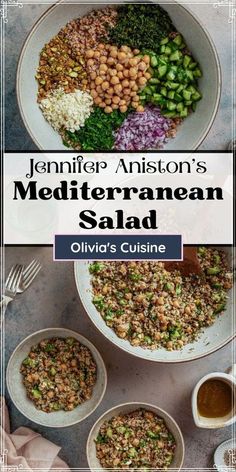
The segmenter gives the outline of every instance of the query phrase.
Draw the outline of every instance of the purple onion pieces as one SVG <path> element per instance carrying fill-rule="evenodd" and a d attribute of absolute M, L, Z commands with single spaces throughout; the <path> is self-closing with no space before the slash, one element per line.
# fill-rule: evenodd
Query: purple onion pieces
<path fill-rule="evenodd" d="M 166 118 L 161 115 L 159 107 L 151 106 L 146 106 L 144 112 L 134 112 L 130 113 L 121 126 L 115 134 L 116 141 L 115 139 L 114 149 L 119 150 L 146 150 L 162 148 L 164 143 L 166 142 L 166 135 L 172 124 L 172 120 Z"/>

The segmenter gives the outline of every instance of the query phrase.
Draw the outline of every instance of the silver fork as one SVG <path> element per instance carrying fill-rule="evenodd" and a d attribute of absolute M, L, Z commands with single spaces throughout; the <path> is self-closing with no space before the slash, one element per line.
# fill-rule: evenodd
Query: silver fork
<path fill-rule="evenodd" d="M 1 312 L 2 318 L 3 320 L 5 312 L 8 304 L 9 303 L 13 300 L 16 295 L 22 276 L 23 272 L 23 266 L 19 264 L 17 264 L 12 267 L 5 283 L 5 288 L 0 305 L 0 306 L 2 308 Z"/>
<path fill-rule="evenodd" d="M 38 261 L 34 259 L 27 267 L 24 267 L 23 273 L 19 284 L 17 289 L 17 293 L 21 293 L 25 291 L 31 284 L 38 273 L 41 269 L 42 267 L 39 261 Z"/>

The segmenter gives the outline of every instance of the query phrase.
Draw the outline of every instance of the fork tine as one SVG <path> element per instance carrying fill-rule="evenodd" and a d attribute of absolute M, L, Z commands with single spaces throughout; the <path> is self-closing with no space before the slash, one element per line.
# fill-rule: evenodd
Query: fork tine
<path fill-rule="evenodd" d="M 13 265 L 5 282 L 5 287 L 9 286 L 7 285 L 11 283 L 11 281 L 13 274 L 17 267 L 17 265 Z"/>
<path fill-rule="evenodd" d="M 23 267 L 21 265 L 17 265 L 16 268 L 16 269 L 11 280 L 11 284 L 10 282 L 8 289 L 13 292 L 16 290 L 19 284 L 21 276 L 22 276 Z"/>
<path fill-rule="evenodd" d="M 24 277 L 25 278 L 26 278 L 28 274 L 34 266 L 34 265 L 39 263 L 38 262 L 36 259 L 33 259 L 30 264 L 26 267 L 25 268 L 23 273 Z"/>
<path fill-rule="evenodd" d="M 25 290 L 30 285 L 38 273 L 41 269 L 42 267 L 40 263 L 38 261 L 36 266 L 35 264 L 33 268 L 30 272 L 29 272 L 26 278 L 24 276 L 24 284 Z"/>

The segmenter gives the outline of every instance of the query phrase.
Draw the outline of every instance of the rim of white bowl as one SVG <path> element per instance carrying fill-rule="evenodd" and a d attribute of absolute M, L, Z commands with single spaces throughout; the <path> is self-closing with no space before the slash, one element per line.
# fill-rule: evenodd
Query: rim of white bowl
<path fill-rule="evenodd" d="M 188 359 L 172 359 L 166 360 L 149 358 L 145 357 L 137 352 L 135 352 L 135 348 L 129 351 L 125 346 L 119 344 L 119 337 L 116 342 L 110 339 L 109 334 L 105 333 L 103 329 L 100 327 L 99 323 L 95 321 L 93 317 L 90 315 L 90 311 L 84 298 L 81 292 L 77 275 L 76 266 L 79 261 L 74 261 L 74 275 L 76 286 L 78 293 L 80 299 L 84 309 L 90 319 L 98 331 L 111 343 L 128 354 L 142 359 L 148 362 L 153 362 L 163 364 L 176 364 L 185 363 L 201 359 L 219 350 L 225 346 L 229 343 L 236 337 L 236 333 L 232 333 L 229 337 L 218 346 L 214 347 L 206 353 L 198 354 L 192 356 Z M 99 313 L 98 311 L 98 316 L 102 316 Z M 234 286 L 232 290 L 235 290 Z"/>
<path fill-rule="evenodd" d="M 173 0 L 178 6 L 184 10 L 186 10 L 193 19 L 196 20 L 199 25 L 204 33 L 207 40 L 213 52 L 216 63 L 217 73 L 217 86 L 216 84 L 217 93 L 213 110 L 212 115 L 208 123 L 204 132 L 200 137 L 197 143 L 190 149 L 186 149 L 189 151 L 196 150 L 206 138 L 214 122 L 219 106 L 221 96 L 222 86 L 222 74 L 220 62 L 216 47 L 207 29 L 203 26 L 201 21 L 198 16 L 192 13 L 187 7 L 180 4 L 175 0 Z M 16 78 L 16 91 L 17 101 L 21 116 L 25 127 L 29 135 L 36 146 L 41 150 L 48 150 L 43 148 L 36 138 L 31 130 L 30 126 L 25 116 L 21 101 L 20 86 L 19 88 L 21 66 L 24 54 L 27 47 L 29 41 L 34 32 L 38 27 L 44 19 L 51 11 L 59 6 L 64 3 L 67 3 L 63 0 L 59 0 L 53 5 L 46 9 L 46 10 L 38 19 L 30 30 L 23 44 L 18 61 L 17 67 Z M 161 4 L 164 5 L 161 0 L 160 1 Z M 118 5 L 115 2 L 114 6 Z M 157 1 L 152 3 L 158 3 Z"/>
<path fill-rule="evenodd" d="M 90 457 L 89 444 L 92 438 L 92 436 L 96 427 L 103 419 L 106 415 L 112 412 L 117 409 L 121 409 L 128 406 L 132 407 L 132 406 L 136 407 L 140 406 L 146 408 L 153 408 L 158 413 L 156 414 L 161 416 L 162 413 L 167 416 L 170 421 L 174 424 L 179 434 L 182 447 L 183 451 L 182 454 L 181 463 L 176 470 L 180 470 L 182 467 L 185 455 L 185 444 L 183 435 L 181 430 L 178 424 L 172 416 L 165 410 L 156 405 L 150 403 L 139 401 L 140 402 L 134 401 L 136 402 L 128 402 L 116 405 L 109 409 L 104 412 L 95 422 L 90 430 L 87 441 L 86 446 L 86 451 L 87 459 L 89 467 L 92 471 L 95 470 L 92 466 L 90 461 Z M 105 469 L 101 467 L 101 470 L 107 470 Z"/>
<path fill-rule="evenodd" d="M 39 425 L 47 427 L 59 429 L 60 428 L 66 428 L 74 425 L 79 423 L 83 421 L 87 418 L 97 409 L 101 402 L 105 394 L 107 386 L 107 372 L 105 364 L 103 359 L 100 353 L 93 343 L 84 336 L 77 332 L 66 328 L 58 327 L 52 327 L 39 330 L 29 335 L 20 342 L 16 347 L 12 353 L 10 357 L 7 365 L 6 374 L 6 382 L 9 395 L 13 403 L 18 410 L 27 418 L 31 421 Z M 67 333 L 72 336 L 75 335 L 80 335 L 82 345 L 85 340 L 92 354 L 94 350 L 98 356 L 101 364 L 104 375 L 104 384 L 101 395 L 98 401 L 95 406 L 91 409 L 89 413 L 85 415 L 82 419 L 80 419 L 73 421 L 69 424 L 65 425 L 50 425 L 42 421 L 37 421 L 33 419 L 24 412 L 19 406 L 12 396 L 12 392 L 9 384 L 10 374 L 10 364 L 14 356 L 17 352 L 20 347 L 27 341 L 34 336 L 42 333 L 43 334 L 50 333 L 50 331 L 54 331 L 56 330 L 60 333 Z"/>

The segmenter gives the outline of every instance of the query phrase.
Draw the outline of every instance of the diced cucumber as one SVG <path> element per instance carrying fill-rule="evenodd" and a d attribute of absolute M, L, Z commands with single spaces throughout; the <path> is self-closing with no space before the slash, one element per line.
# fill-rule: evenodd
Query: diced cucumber
<path fill-rule="evenodd" d="M 172 111 L 176 109 L 176 103 L 170 100 L 167 102 L 167 109 L 170 111 Z"/>
<path fill-rule="evenodd" d="M 177 100 L 178 104 L 180 102 L 182 102 L 183 98 L 181 95 L 175 92 L 174 98 L 176 102 Z"/>
<path fill-rule="evenodd" d="M 166 74 L 167 70 L 167 65 L 161 65 L 163 66 L 159 66 L 158 69 L 159 77 L 162 77 Z"/>
<path fill-rule="evenodd" d="M 184 107 L 184 106 L 183 102 L 179 103 L 178 102 L 176 109 L 177 107 L 177 111 L 179 112 L 183 111 Z"/>
<path fill-rule="evenodd" d="M 166 46 L 165 45 L 161 45 L 160 50 L 161 53 L 165 53 Z"/>
<path fill-rule="evenodd" d="M 165 54 L 167 55 L 171 55 L 172 51 L 170 47 L 167 45 L 165 48 Z"/>
<path fill-rule="evenodd" d="M 183 89 L 184 91 L 184 85 L 181 84 L 181 86 L 180 84 L 176 91 L 178 93 L 180 93 Z"/>
<path fill-rule="evenodd" d="M 191 92 L 186 90 L 183 90 L 182 94 L 184 99 L 187 101 L 191 99 Z"/>
<path fill-rule="evenodd" d="M 188 106 L 190 106 L 192 104 L 192 100 L 187 100 L 189 101 L 185 101 L 185 105 Z"/>
<path fill-rule="evenodd" d="M 167 91 L 166 87 L 161 87 L 160 92 L 162 95 L 166 97 L 167 95 Z"/>
<path fill-rule="evenodd" d="M 170 82 L 170 88 L 174 90 L 178 89 L 179 85 L 179 83 L 174 82 Z"/>
<path fill-rule="evenodd" d="M 172 90 L 168 92 L 168 98 L 173 99 L 175 98 L 175 92 Z"/>
<path fill-rule="evenodd" d="M 188 113 L 188 111 L 187 107 L 183 107 L 185 108 L 180 112 L 180 117 L 183 118 L 187 117 Z"/>
<path fill-rule="evenodd" d="M 197 78 L 198 78 L 202 77 L 202 73 L 200 69 L 198 68 L 196 68 L 193 72 L 193 76 Z"/>
<path fill-rule="evenodd" d="M 178 45 L 176 46 L 180 46 L 182 43 L 182 39 L 183 39 L 181 35 L 179 33 L 173 40 L 174 43 Z"/>
<path fill-rule="evenodd" d="M 196 102 L 193 102 L 191 106 L 192 111 L 195 112 L 196 110 L 197 105 Z"/>
<path fill-rule="evenodd" d="M 150 63 L 151 61 L 151 66 L 154 67 L 156 67 L 158 65 L 158 61 L 157 57 L 153 55 L 152 57 L 151 55 L 151 59 Z"/>
<path fill-rule="evenodd" d="M 154 100 L 157 101 L 162 100 L 163 99 L 162 95 L 158 93 L 154 93 L 153 96 Z"/>
<path fill-rule="evenodd" d="M 169 38 L 167 37 L 165 38 L 160 41 L 160 45 L 164 45 L 168 43 L 169 42 Z"/>
<path fill-rule="evenodd" d="M 149 84 L 156 84 L 160 83 L 160 80 L 157 78 L 152 78 L 149 80 Z"/>
<path fill-rule="evenodd" d="M 186 72 L 186 76 L 190 81 L 194 81 L 193 71 L 192 73 L 192 71 L 187 69 Z"/>
<path fill-rule="evenodd" d="M 197 63 L 195 62 L 191 62 L 189 65 L 189 69 L 191 70 L 195 69 L 195 68 L 197 65 Z"/>
<path fill-rule="evenodd" d="M 166 76 L 168 80 L 172 81 L 174 80 L 176 75 L 174 70 L 170 69 L 167 74 Z"/>
<path fill-rule="evenodd" d="M 171 62 L 172 61 L 176 61 L 180 60 L 180 59 L 182 55 L 181 51 L 177 50 L 174 52 L 169 56 Z"/>
<path fill-rule="evenodd" d="M 143 93 L 148 95 L 153 93 L 152 92 L 152 91 L 150 87 L 146 86 L 142 91 Z"/>
<path fill-rule="evenodd" d="M 175 112 L 175 111 L 162 110 L 164 111 L 162 113 L 164 117 L 169 118 L 176 118 L 174 117 L 178 116 Z"/>
<path fill-rule="evenodd" d="M 184 69 L 185 68 L 187 69 L 189 65 L 192 60 L 192 58 L 188 55 L 184 55 L 183 62 Z"/>
<path fill-rule="evenodd" d="M 202 97 L 200 93 L 201 92 L 196 91 L 195 93 L 191 95 L 191 99 L 194 101 L 199 101 Z"/>

